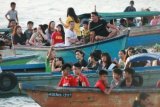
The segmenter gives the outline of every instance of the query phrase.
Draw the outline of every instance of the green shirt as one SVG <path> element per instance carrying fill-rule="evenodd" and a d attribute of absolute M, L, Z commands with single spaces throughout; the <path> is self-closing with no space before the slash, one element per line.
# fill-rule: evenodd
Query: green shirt
<path fill-rule="evenodd" d="M 46 57 L 45 64 L 45 71 L 47 72 L 51 72 L 50 60 L 47 58 Z"/>

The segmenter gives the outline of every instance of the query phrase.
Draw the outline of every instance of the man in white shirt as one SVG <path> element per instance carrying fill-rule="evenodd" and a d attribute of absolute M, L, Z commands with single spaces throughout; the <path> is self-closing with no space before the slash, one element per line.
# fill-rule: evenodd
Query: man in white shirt
<path fill-rule="evenodd" d="M 66 30 L 65 35 L 65 46 L 72 46 L 70 45 L 79 43 L 79 39 L 78 41 L 77 36 L 73 29 L 74 29 L 74 25 L 75 25 L 74 21 L 70 21 L 69 24 L 69 29 Z"/>

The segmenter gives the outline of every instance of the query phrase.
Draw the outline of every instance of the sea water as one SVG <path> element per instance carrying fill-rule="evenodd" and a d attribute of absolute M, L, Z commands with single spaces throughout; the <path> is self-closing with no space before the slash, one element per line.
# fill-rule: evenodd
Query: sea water
<path fill-rule="evenodd" d="M 42 24 L 48 24 L 50 20 L 54 20 L 58 25 L 59 21 L 58 20 L 61 16 L 62 20 L 65 20 L 66 16 L 67 8 L 72 6 L 75 10 L 76 14 L 89 13 L 93 11 L 94 11 L 94 6 L 96 5 L 98 13 L 99 12 L 120 12 L 124 11 L 125 7 L 129 5 L 129 0 L 0 0 L 0 28 L 5 27 L 8 25 L 8 21 L 5 19 L 5 15 L 10 8 L 10 2 L 14 1 L 17 4 L 16 9 L 18 11 L 19 23 L 24 29 L 23 30 L 26 28 L 26 22 L 30 20 L 34 22 L 34 27 L 37 27 L 37 25 Z M 39 107 L 39 105 L 34 102 L 30 97 L 24 96 L 20 96 L 4 97 L 6 98 L 0 96 L 0 107 Z M 160 11 L 160 7 L 159 9 L 160 4 L 159 0 L 134 0 L 137 11 L 140 11 L 141 9 L 150 8 L 150 10 L 159 11 Z"/>

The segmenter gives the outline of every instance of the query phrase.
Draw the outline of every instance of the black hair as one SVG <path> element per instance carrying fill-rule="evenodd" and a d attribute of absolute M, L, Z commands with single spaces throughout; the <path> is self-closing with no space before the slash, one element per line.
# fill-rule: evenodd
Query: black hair
<path fill-rule="evenodd" d="M 64 64 L 64 59 L 61 57 L 57 57 L 58 60 L 63 62 L 61 63 Z"/>
<path fill-rule="evenodd" d="M 150 95 L 144 92 L 143 92 L 139 94 L 138 99 L 139 100 L 135 100 L 132 107 L 140 107 L 141 105 L 140 101 L 143 100 L 144 100 L 150 96 Z"/>
<path fill-rule="evenodd" d="M 83 58 L 85 55 L 85 54 L 81 49 L 80 51 L 79 49 L 75 51 L 75 53 L 78 52 L 81 54 L 82 54 Z"/>
<path fill-rule="evenodd" d="M 0 41 L 0 46 L 5 46 L 5 42 L 1 40 Z"/>
<path fill-rule="evenodd" d="M 73 18 L 76 23 L 79 23 L 80 22 L 79 19 L 74 10 L 72 7 L 69 7 L 67 10 L 67 17 L 70 16 Z"/>
<path fill-rule="evenodd" d="M 33 24 L 31 25 L 35 24 L 31 21 L 29 21 L 28 20 L 27 25 L 29 24 Z"/>
<path fill-rule="evenodd" d="M 143 49 L 142 48 L 141 53 L 147 53 L 149 52 L 145 49 Z"/>
<path fill-rule="evenodd" d="M 10 5 L 10 6 L 15 5 L 17 4 L 15 2 L 11 2 Z"/>
<path fill-rule="evenodd" d="M 125 22 L 127 21 L 123 18 L 121 19 L 120 20 L 120 24 L 124 23 Z"/>
<path fill-rule="evenodd" d="M 122 76 L 123 72 L 121 69 L 117 68 L 113 69 L 113 72 L 121 76 Z"/>
<path fill-rule="evenodd" d="M 46 27 L 48 27 L 48 31 L 50 35 L 52 34 L 51 27 L 50 27 L 52 23 L 56 23 L 54 21 L 50 21 L 48 26 Z"/>
<path fill-rule="evenodd" d="M 109 66 L 110 66 L 112 62 L 111 57 L 109 54 L 110 53 L 105 52 L 107 53 L 102 53 L 101 56 L 105 56 L 107 60 L 106 63 L 106 67 L 109 68 Z"/>
<path fill-rule="evenodd" d="M 76 63 L 72 65 L 76 67 L 78 68 L 81 68 L 83 66 L 79 63 Z"/>
<path fill-rule="evenodd" d="M 91 54 L 90 52 L 90 57 L 93 57 L 95 61 L 96 61 L 100 60 L 97 58 L 97 54 L 93 52 Z"/>
<path fill-rule="evenodd" d="M 94 50 L 93 53 L 95 53 L 96 57 L 98 60 L 102 58 L 101 57 L 102 51 L 100 50 Z"/>
<path fill-rule="evenodd" d="M 131 68 L 125 68 L 124 71 L 132 75 L 132 77 L 135 73 L 135 71 Z"/>
<path fill-rule="evenodd" d="M 108 75 L 108 72 L 105 70 L 100 70 L 99 73 L 99 75 Z"/>
<path fill-rule="evenodd" d="M 93 14 L 97 16 L 98 16 L 98 13 L 96 12 L 91 12 L 91 14 Z"/>
<path fill-rule="evenodd" d="M 42 31 L 45 35 L 46 26 L 44 25 L 39 25 L 42 30 Z"/>
<path fill-rule="evenodd" d="M 130 4 L 134 4 L 134 1 L 132 0 L 130 2 Z"/>
<path fill-rule="evenodd" d="M 61 29 L 62 39 L 65 40 L 65 32 L 62 24 L 58 24 L 57 27 L 58 25 Z"/>
<path fill-rule="evenodd" d="M 124 50 L 120 50 L 120 52 L 123 52 L 121 53 L 126 54 L 126 51 Z"/>
<path fill-rule="evenodd" d="M 86 20 L 82 22 L 84 23 L 82 24 L 87 24 L 87 26 L 89 22 Z"/>
<path fill-rule="evenodd" d="M 67 67 L 71 69 L 72 68 L 71 64 L 67 63 L 63 64 L 61 69 L 62 71 L 66 69 Z"/>

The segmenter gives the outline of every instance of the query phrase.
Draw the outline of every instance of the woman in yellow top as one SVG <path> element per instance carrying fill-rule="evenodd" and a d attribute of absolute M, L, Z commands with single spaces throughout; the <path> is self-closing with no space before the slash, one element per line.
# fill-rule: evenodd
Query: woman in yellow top
<path fill-rule="evenodd" d="M 67 14 L 67 18 L 65 23 L 63 23 L 63 22 L 60 17 L 59 20 L 64 27 L 67 28 L 69 27 L 69 23 L 70 21 L 74 21 L 75 23 L 75 25 L 74 30 L 79 40 L 81 37 L 80 25 L 80 21 L 78 17 L 75 13 L 74 9 L 71 7 L 69 9 L 68 7 Z"/>

